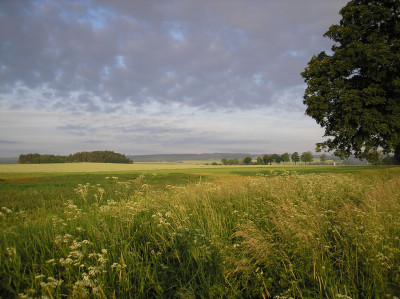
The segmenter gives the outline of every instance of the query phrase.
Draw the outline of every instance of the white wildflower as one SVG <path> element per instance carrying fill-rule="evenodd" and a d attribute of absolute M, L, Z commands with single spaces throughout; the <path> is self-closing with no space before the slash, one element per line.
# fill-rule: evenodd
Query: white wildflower
<path fill-rule="evenodd" d="M 8 247 L 10 248 L 6 248 L 7 254 L 10 256 L 16 255 L 16 248 L 14 247 Z"/>
<path fill-rule="evenodd" d="M 2 210 L 6 212 L 7 214 L 11 214 L 12 212 L 12 210 L 6 207 L 2 207 Z"/>

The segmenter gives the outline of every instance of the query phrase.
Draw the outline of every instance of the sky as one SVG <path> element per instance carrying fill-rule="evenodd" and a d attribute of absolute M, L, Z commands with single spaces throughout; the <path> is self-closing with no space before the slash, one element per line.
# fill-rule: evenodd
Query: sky
<path fill-rule="evenodd" d="M 110 150 L 128 155 L 170 153 L 274 153 L 314 151 L 315 143 L 323 141 L 324 132 L 313 119 L 305 115 L 303 96 L 306 85 L 300 74 L 314 55 L 322 51 L 329 51 L 334 42 L 322 36 L 331 25 L 340 22 L 339 10 L 348 2 L 344 0 L 97 0 L 90 1 L 79 0 L 1 0 L 0 5 L 0 157 L 11 157 L 31 153 L 66 155 L 80 151 Z"/>

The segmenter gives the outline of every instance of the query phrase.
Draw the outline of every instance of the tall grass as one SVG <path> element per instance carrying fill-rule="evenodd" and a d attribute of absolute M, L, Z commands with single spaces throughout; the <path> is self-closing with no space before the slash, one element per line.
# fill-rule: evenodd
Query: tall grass
<path fill-rule="evenodd" d="M 0 297 L 37 298 L 41 297 L 100 298 L 283 298 L 396 298 L 400 293 L 400 169 L 391 169 L 363 175 L 345 174 L 321 174 L 271 173 L 249 177 L 239 176 L 221 177 L 209 182 L 195 182 L 186 186 L 166 185 L 161 188 L 152 185 L 154 174 L 143 175 L 127 182 L 111 176 L 99 184 L 81 183 L 63 202 L 62 207 L 58 208 L 18 209 L 1 208 L 0 221 Z"/>

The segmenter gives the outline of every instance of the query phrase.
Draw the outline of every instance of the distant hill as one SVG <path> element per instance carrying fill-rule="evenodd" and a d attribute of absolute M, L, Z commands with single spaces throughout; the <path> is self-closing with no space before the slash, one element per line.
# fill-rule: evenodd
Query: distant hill
<path fill-rule="evenodd" d="M 9 157 L 7 158 L 0 158 L 0 164 L 18 164 L 18 157 Z"/>
<path fill-rule="evenodd" d="M 242 159 L 248 156 L 255 156 L 247 153 L 205 153 L 203 154 L 166 154 L 144 155 L 126 155 L 126 157 L 130 159 L 134 162 L 169 162 L 190 161 L 194 160 L 205 161 L 220 160 L 224 158 L 229 159 L 237 158 Z"/>

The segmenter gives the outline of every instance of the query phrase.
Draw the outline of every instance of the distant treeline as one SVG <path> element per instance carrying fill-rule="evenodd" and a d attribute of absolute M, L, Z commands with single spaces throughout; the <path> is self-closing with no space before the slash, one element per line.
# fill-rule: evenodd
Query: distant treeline
<path fill-rule="evenodd" d="M 111 151 L 93 151 L 91 152 L 79 152 L 72 154 L 68 156 L 52 155 L 41 155 L 36 153 L 32 154 L 20 155 L 18 162 L 20 164 L 33 164 L 56 163 L 63 163 L 86 162 L 109 163 L 124 163 L 128 164 L 134 162 L 125 156 L 125 155 Z"/>

